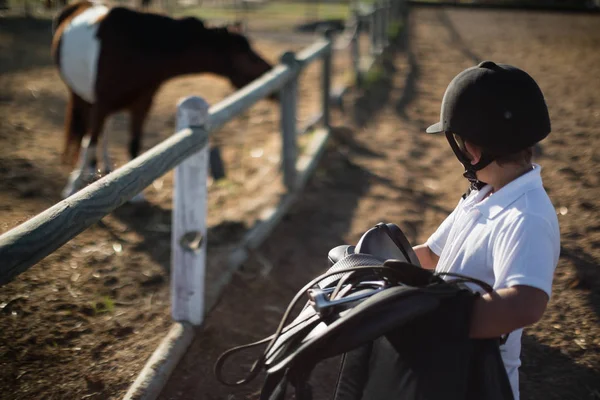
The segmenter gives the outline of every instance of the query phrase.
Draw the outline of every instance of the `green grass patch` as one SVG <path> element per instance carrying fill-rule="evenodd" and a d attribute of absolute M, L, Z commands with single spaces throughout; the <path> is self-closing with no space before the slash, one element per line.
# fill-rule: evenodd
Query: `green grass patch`
<path fill-rule="evenodd" d="M 389 38 L 394 38 L 398 37 L 404 28 L 404 23 L 401 21 L 391 21 L 388 27 L 387 34 Z"/>
<path fill-rule="evenodd" d="M 364 83 L 367 85 L 372 85 L 382 80 L 385 76 L 385 72 L 382 66 L 378 65 L 379 64 L 375 64 L 367 71 L 366 71 L 364 79 Z"/>
<path fill-rule="evenodd" d="M 213 182 L 216 188 L 231 190 L 235 189 L 239 184 L 225 177 Z"/>
<path fill-rule="evenodd" d="M 93 304 L 94 314 L 96 315 L 104 313 L 113 313 L 115 309 L 115 303 L 113 299 L 108 296 L 104 296 L 101 300 Z"/>
<path fill-rule="evenodd" d="M 319 124 L 306 132 L 302 135 L 297 138 L 298 154 L 299 155 L 306 153 L 308 147 L 314 139 L 316 132 L 320 129 L 321 125 Z"/>

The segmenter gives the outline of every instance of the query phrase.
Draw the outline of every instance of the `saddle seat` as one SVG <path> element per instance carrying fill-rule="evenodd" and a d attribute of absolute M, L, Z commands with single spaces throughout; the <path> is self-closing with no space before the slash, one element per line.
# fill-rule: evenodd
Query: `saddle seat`
<path fill-rule="evenodd" d="M 419 261 L 410 244 L 398 226 L 392 223 L 379 223 L 363 234 L 356 246 L 348 245 L 343 245 L 337 246 L 329 251 L 328 256 L 330 266 L 332 266 L 344 258 L 352 254 L 365 254 L 374 257 L 382 262 L 389 260 L 403 260 L 417 266 L 420 266 Z"/>

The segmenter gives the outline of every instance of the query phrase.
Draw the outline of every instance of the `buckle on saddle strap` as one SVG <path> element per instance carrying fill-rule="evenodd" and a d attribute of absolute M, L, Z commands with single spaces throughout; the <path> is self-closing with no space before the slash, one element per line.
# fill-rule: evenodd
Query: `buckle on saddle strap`
<path fill-rule="evenodd" d="M 322 288 L 314 288 L 306 290 L 309 298 L 309 303 L 317 313 L 318 313 L 322 316 L 330 314 L 333 310 L 334 307 L 349 303 L 369 297 L 383 290 L 388 287 L 388 283 L 382 280 L 380 281 L 368 281 L 360 282 L 355 285 L 349 284 L 342 287 L 336 299 L 331 299 L 330 296 L 335 291 L 335 287 L 320 289 Z M 357 290 L 371 288 L 374 290 L 368 291 L 364 291 L 344 297 L 341 297 L 353 289 Z"/>

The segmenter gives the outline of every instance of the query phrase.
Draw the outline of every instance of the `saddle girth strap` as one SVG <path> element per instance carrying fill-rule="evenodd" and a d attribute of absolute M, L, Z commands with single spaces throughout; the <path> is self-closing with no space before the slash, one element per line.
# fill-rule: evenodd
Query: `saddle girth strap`
<path fill-rule="evenodd" d="M 312 368 L 308 367 L 302 368 L 296 368 L 292 367 L 284 371 L 268 374 L 262 388 L 261 393 L 260 400 L 284 400 L 287 390 L 288 382 L 294 387 L 295 400 L 313 400 L 312 389 L 308 381 Z"/>

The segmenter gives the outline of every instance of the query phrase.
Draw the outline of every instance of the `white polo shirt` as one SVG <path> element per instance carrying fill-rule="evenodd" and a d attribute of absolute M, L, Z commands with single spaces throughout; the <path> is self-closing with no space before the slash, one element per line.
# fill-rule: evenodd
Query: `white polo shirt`
<path fill-rule="evenodd" d="M 560 234 L 556 211 L 543 187 L 540 166 L 534 163 L 534 169 L 519 177 L 488 197 L 492 186 L 488 185 L 479 190 L 471 192 L 468 197 L 460 200 L 456 208 L 443 222 L 426 243 L 433 252 L 440 257 L 436 268 L 436 272 L 455 272 L 482 280 L 497 289 L 520 285 L 527 285 L 541 289 L 551 296 L 553 276 L 560 255 Z M 522 328 L 510 333 L 507 341 L 500 349 L 516 400 L 519 400 L 519 380 L 518 369 L 521 364 L 520 357 Z M 482 291 L 477 285 L 468 285 L 474 289 Z"/>

